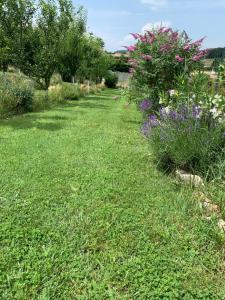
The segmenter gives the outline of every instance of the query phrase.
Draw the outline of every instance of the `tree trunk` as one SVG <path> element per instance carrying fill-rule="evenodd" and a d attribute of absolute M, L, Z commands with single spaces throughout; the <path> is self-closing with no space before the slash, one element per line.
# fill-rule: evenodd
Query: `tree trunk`
<path fill-rule="evenodd" d="M 8 70 L 8 64 L 7 63 L 3 63 L 2 66 L 2 68 L 3 72 L 7 72 Z"/>
<path fill-rule="evenodd" d="M 45 85 L 44 89 L 45 87 L 45 90 L 49 90 L 48 89 L 50 85 L 50 78 L 46 78 L 44 79 Z"/>

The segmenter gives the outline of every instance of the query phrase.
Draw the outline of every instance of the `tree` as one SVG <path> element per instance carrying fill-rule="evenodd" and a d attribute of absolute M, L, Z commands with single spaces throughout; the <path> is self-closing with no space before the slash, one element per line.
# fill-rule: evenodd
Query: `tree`
<path fill-rule="evenodd" d="M 129 58 L 123 55 L 120 56 L 122 57 L 113 57 L 112 55 L 112 65 L 111 67 L 112 71 L 123 72 L 128 73 L 130 68 L 129 61 L 128 63 Z"/>
<path fill-rule="evenodd" d="M 35 78 L 42 87 L 47 90 L 50 84 L 51 78 L 56 69 L 65 73 L 68 72 L 71 76 L 75 76 L 76 68 L 75 64 L 79 61 L 79 37 L 84 29 L 84 22 L 81 17 L 76 20 L 73 6 L 71 0 L 39 0 L 39 9 L 37 19 L 37 26 L 33 28 L 33 37 L 31 39 L 35 46 L 34 52 L 32 54 L 32 60 L 28 65 L 27 74 Z M 79 16 L 82 16 L 81 11 L 78 10 Z"/>
<path fill-rule="evenodd" d="M 83 62 L 83 36 L 86 30 L 86 15 L 82 7 L 76 14 L 69 25 L 69 27 L 65 33 L 64 38 L 60 41 L 58 61 L 59 59 L 59 70 L 64 80 L 69 81 L 74 83 L 77 73 L 81 66 Z"/>
<path fill-rule="evenodd" d="M 107 54 L 104 50 L 104 43 L 102 39 L 95 37 L 91 34 L 87 34 L 84 38 L 83 43 L 83 48 L 84 58 L 83 63 L 79 71 L 81 77 L 97 83 L 101 82 L 102 79 L 108 70 L 111 63 L 111 59 L 109 54 Z"/>
<path fill-rule="evenodd" d="M 6 72 L 8 68 L 9 60 L 9 53 L 10 49 L 7 47 L 0 47 L 0 70 L 3 70 L 3 72 Z"/>
<path fill-rule="evenodd" d="M 23 73 L 37 81 L 41 87 L 47 90 L 50 84 L 51 77 L 56 70 L 59 71 L 64 79 L 74 82 L 80 78 L 100 82 L 109 64 L 109 57 L 104 50 L 104 44 L 102 40 L 86 33 L 86 13 L 82 6 L 75 10 L 71 0 L 0 0 L 0 68 L 6 70 L 8 65 L 11 64 L 19 68 Z"/>
<path fill-rule="evenodd" d="M 7 48 L 7 55 L 8 63 L 10 62 L 19 67 L 23 65 L 25 60 L 25 47 L 27 36 L 32 28 L 33 23 L 33 19 L 35 12 L 35 7 L 34 0 L 0 0 L 0 24 L 1 48 Z"/>

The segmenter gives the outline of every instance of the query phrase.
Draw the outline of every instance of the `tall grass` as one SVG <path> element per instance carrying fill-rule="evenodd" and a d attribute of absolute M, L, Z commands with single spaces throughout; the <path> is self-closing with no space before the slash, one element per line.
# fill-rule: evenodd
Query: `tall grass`
<path fill-rule="evenodd" d="M 0 116 L 12 114 L 17 114 L 32 111 L 33 107 L 33 102 L 34 88 L 31 81 L 25 79 L 21 76 L 13 76 L 6 74 L 0 74 Z"/>

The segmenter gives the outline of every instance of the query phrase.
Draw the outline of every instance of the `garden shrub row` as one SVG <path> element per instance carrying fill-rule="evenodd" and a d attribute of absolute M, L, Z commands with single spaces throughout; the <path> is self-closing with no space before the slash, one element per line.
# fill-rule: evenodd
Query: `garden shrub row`
<path fill-rule="evenodd" d="M 225 175 L 225 99 L 224 88 L 217 89 L 215 82 L 204 73 L 202 61 L 208 50 L 202 50 L 201 46 L 204 38 L 193 42 L 185 32 L 174 31 L 170 28 L 160 27 L 142 34 L 132 34 L 136 41 L 135 45 L 126 47 L 130 53 L 131 75 L 130 85 L 126 93 L 129 100 L 137 103 L 144 116 L 144 123 L 141 130 L 150 143 L 154 153 L 157 164 L 167 170 L 171 171 L 177 168 L 203 176 L 207 179 L 222 179 Z M 216 81 L 222 87 L 224 83 L 224 69 L 221 65 Z"/>
<path fill-rule="evenodd" d="M 91 93 L 97 93 L 105 87 L 101 84 L 96 85 L 96 84 L 91 85 L 83 84 L 75 84 L 62 82 L 55 85 L 50 86 L 48 91 L 44 90 L 36 89 L 34 83 L 29 79 L 23 75 L 18 76 L 12 76 L 12 74 L 4 73 L 6 74 L 0 74 L 0 117 L 6 117 L 6 116 L 47 109 L 55 105 L 64 103 L 69 100 L 76 100 L 87 95 Z M 53 80 L 54 84 L 57 82 Z"/>

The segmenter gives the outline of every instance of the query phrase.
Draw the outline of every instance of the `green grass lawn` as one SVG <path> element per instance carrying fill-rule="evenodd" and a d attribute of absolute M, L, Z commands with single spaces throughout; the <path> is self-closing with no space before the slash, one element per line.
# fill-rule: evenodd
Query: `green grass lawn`
<path fill-rule="evenodd" d="M 134 105 L 125 109 L 123 101 L 116 101 L 111 98 L 120 92 L 107 90 L 98 95 L 88 97 L 45 112 L 24 115 L 0 122 L 0 210 L 1 218 L 0 299 L 52 299 L 56 300 L 79 299 L 101 300 L 110 299 L 172 299 L 224 299 L 225 291 L 223 253 L 219 235 L 215 225 L 202 219 L 198 205 L 193 198 L 191 190 L 178 187 L 172 179 L 157 171 L 147 142 L 139 133 L 141 118 Z"/>

